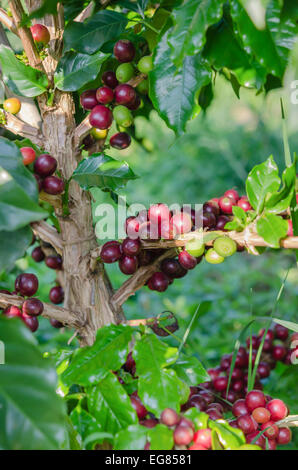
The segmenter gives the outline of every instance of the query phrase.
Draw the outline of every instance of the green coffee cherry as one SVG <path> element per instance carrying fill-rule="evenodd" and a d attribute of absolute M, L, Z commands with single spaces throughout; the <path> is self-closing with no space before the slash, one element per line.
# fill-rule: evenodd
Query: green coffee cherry
<path fill-rule="evenodd" d="M 113 112 L 113 116 L 117 124 L 125 128 L 131 126 L 133 122 L 133 118 L 132 114 L 129 109 L 122 105 L 119 105 L 114 108 Z"/>
<path fill-rule="evenodd" d="M 226 257 L 232 256 L 237 250 L 237 245 L 235 241 L 228 237 L 220 237 L 216 239 L 215 240 L 213 246 L 215 251 L 221 256 L 225 258 Z"/>
<path fill-rule="evenodd" d="M 122 83 L 128 82 L 133 76 L 134 74 L 134 69 L 131 63 L 123 63 L 118 66 L 116 70 L 116 77 L 119 82 Z"/>
<path fill-rule="evenodd" d="M 191 255 L 195 257 L 199 257 L 202 256 L 205 250 L 205 246 L 203 242 L 202 244 L 202 241 L 198 239 L 194 239 L 187 242 L 187 244 L 185 246 L 185 250 Z"/>
<path fill-rule="evenodd" d="M 101 140 L 106 138 L 108 131 L 107 129 L 101 130 L 103 129 L 92 128 L 90 134 L 97 140 Z"/>
<path fill-rule="evenodd" d="M 147 94 L 149 89 L 149 83 L 148 79 L 145 79 L 137 85 L 137 91 L 142 94 Z"/>
<path fill-rule="evenodd" d="M 139 61 L 137 66 L 139 71 L 142 73 L 147 74 L 153 69 L 153 63 L 152 56 L 143 56 Z"/>
<path fill-rule="evenodd" d="M 205 259 L 208 263 L 213 264 L 219 264 L 223 262 L 224 261 L 224 257 L 221 256 L 212 248 L 208 250 L 205 255 Z"/>

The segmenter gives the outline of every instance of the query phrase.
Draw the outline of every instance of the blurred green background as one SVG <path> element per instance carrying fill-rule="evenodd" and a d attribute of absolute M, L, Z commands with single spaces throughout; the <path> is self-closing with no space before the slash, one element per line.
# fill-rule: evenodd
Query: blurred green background
<path fill-rule="evenodd" d="M 284 90 L 271 92 L 267 97 L 259 96 L 248 90 L 241 90 L 241 101 L 237 98 L 227 82 L 221 77 L 216 77 L 215 98 L 206 114 L 202 113 L 189 124 L 188 132 L 177 140 L 155 112 L 151 112 L 149 120 L 140 117 L 136 119 L 136 134 L 142 145 L 136 142 L 128 149 L 122 152 L 120 157 L 126 159 L 140 178 L 129 183 L 123 193 L 127 198 L 128 203 L 138 202 L 147 205 L 157 202 L 202 203 L 212 197 L 221 196 L 225 190 L 234 187 L 244 194 L 244 181 L 251 168 L 273 154 L 281 169 L 284 165 L 280 103 L 282 95 L 286 106 L 289 137 L 292 152 L 298 149 L 298 137 L 296 129 L 298 106 L 289 104 L 291 74 L 289 71 Z M 182 337 L 198 304 L 205 299 L 212 300 L 211 310 L 196 322 L 187 341 L 187 353 L 196 355 L 206 367 L 217 365 L 222 354 L 232 352 L 235 341 L 243 327 L 249 322 L 251 310 L 255 316 L 269 316 L 285 275 L 290 269 L 283 294 L 277 306 L 275 317 L 298 322 L 298 274 L 293 251 L 269 250 L 261 256 L 257 257 L 242 253 L 237 254 L 220 265 L 210 265 L 204 261 L 184 278 L 176 281 L 162 294 L 150 291 L 145 287 L 139 291 L 125 304 L 124 309 L 128 318 L 141 318 L 156 315 L 165 310 L 171 310 L 178 316 L 180 327 L 178 336 Z M 291 409 L 291 413 L 298 413 L 297 396 L 297 365 L 290 368 L 279 367 L 270 378 L 266 385 L 266 391 L 285 400 Z M 67 348 L 67 340 L 73 332 L 54 330 L 43 318 L 37 336 L 43 351 L 53 352 L 60 347 Z M 54 284 L 55 274 L 42 264 L 34 264 L 29 256 L 19 261 L 18 267 L 37 273 L 41 280 L 40 298 L 48 302 L 48 292 Z M 114 286 L 118 288 L 125 279 L 116 265 L 107 267 Z M 101 202 L 111 202 L 108 195 L 93 189 L 94 207 Z M 11 287 L 15 274 L 1 274 L 1 287 Z M 119 152 L 108 151 L 109 155 L 119 158 Z M 262 324 L 258 321 L 253 328 L 256 333 Z M 296 432 L 296 443 L 291 444 L 292 448 L 298 445 L 298 432 Z M 172 337 L 172 344 L 179 345 Z M 70 346 L 77 345 L 75 339 Z"/>

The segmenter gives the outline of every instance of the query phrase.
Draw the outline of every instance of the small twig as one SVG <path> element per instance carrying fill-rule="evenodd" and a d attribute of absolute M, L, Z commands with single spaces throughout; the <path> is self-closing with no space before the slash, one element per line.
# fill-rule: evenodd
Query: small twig
<path fill-rule="evenodd" d="M 4 111 L 6 123 L 4 124 L 0 124 L 0 126 L 15 134 L 31 140 L 32 142 L 40 147 L 43 147 L 44 141 L 43 136 L 41 130 L 26 123 L 22 121 L 17 117 L 9 113 L 5 112 Z"/>
<path fill-rule="evenodd" d="M 83 22 L 91 16 L 93 12 L 94 8 L 94 3 L 91 1 L 85 8 L 85 9 L 80 12 L 74 20 L 76 22 Z"/>
<path fill-rule="evenodd" d="M 44 310 L 42 316 L 49 319 L 55 319 L 64 324 L 72 328 L 80 328 L 84 325 L 81 317 L 79 313 L 73 312 L 67 309 L 44 303 Z M 25 300 L 18 296 L 13 295 L 9 295 L 0 293 L 0 307 L 5 308 L 13 305 L 20 308 Z"/>
<path fill-rule="evenodd" d="M 278 427 L 298 427 L 298 415 L 290 415 L 284 419 L 275 423 Z"/>
<path fill-rule="evenodd" d="M 39 222 L 36 222 L 31 224 L 32 229 L 35 235 L 45 242 L 50 244 L 55 250 L 58 254 L 62 255 L 63 250 L 62 241 L 61 237 L 55 228 L 47 223 L 43 221 Z"/>
<path fill-rule="evenodd" d="M 10 30 L 12 32 L 17 35 L 17 29 L 14 22 L 12 18 L 7 15 L 6 11 L 2 8 L 0 8 L 0 20 L 4 26 Z"/>

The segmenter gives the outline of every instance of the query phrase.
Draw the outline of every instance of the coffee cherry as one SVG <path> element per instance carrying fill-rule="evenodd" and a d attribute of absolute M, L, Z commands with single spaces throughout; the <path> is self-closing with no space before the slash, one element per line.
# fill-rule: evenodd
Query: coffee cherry
<path fill-rule="evenodd" d="M 34 248 L 31 254 L 32 257 L 35 262 L 40 262 L 44 260 L 45 259 L 45 255 L 41 248 L 42 247 L 37 247 L 35 248 Z"/>
<path fill-rule="evenodd" d="M 169 280 L 165 274 L 161 272 L 155 272 L 151 277 L 148 282 L 148 286 L 150 289 L 155 290 L 159 292 L 164 292 L 167 288 L 169 284 Z"/>
<path fill-rule="evenodd" d="M 284 346 L 280 345 L 275 345 L 272 350 L 272 355 L 274 360 L 278 361 L 282 361 L 285 357 L 287 353 L 287 349 Z"/>
<path fill-rule="evenodd" d="M 59 304 L 63 302 L 64 298 L 64 291 L 62 287 L 60 286 L 55 286 L 50 290 L 49 297 L 51 302 L 55 304 Z"/>
<path fill-rule="evenodd" d="M 260 407 L 253 410 L 252 415 L 256 422 L 261 424 L 266 423 L 269 421 L 271 416 L 269 411 L 265 408 L 264 407 Z"/>
<path fill-rule="evenodd" d="M 43 184 L 43 190 L 48 194 L 54 195 L 58 195 L 63 193 L 65 188 L 64 181 L 61 179 L 55 176 L 49 176 L 44 179 Z"/>
<path fill-rule="evenodd" d="M 50 40 L 50 34 L 48 28 L 42 24 L 34 24 L 34 25 L 30 27 L 30 28 L 32 35 L 33 38 L 36 43 L 41 43 L 44 45 L 48 44 Z"/>
<path fill-rule="evenodd" d="M 196 257 L 196 258 L 201 256 L 203 255 L 205 250 L 205 246 L 203 242 L 202 244 L 202 241 L 198 239 L 194 239 L 187 242 L 187 244 L 185 246 L 185 250 L 192 256 Z"/>
<path fill-rule="evenodd" d="M 264 431 L 265 429 L 264 436 L 268 438 L 273 439 L 277 438 L 279 431 L 279 429 L 273 421 L 270 421 L 268 420 L 261 425 L 261 430 Z"/>
<path fill-rule="evenodd" d="M 176 411 L 170 408 L 166 408 L 161 414 L 160 418 L 160 422 L 165 425 L 171 427 L 171 426 L 175 426 L 179 423 L 180 419 L 179 415 L 176 412 Z"/>
<path fill-rule="evenodd" d="M 168 259 L 164 259 L 161 264 L 161 269 L 163 273 L 167 276 L 171 278 L 175 278 L 177 273 L 179 274 L 181 267 L 181 266 L 177 260 L 173 258 L 166 258 Z"/>
<path fill-rule="evenodd" d="M 153 262 L 154 258 L 154 253 L 149 250 L 142 250 L 138 256 L 138 260 L 139 266 L 147 266 Z"/>
<path fill-rule="evenodd" d="M 274 439 L 267 439 L 266 446 L 266 451 L 267 449 L 270 450 L 276 450 L 277 444 L 276 445 L 276 440 Z"/>
<path fill-rule="evenodd" d="M 117 124 L 121 126 L 126 128 L 131 126 L 133 122 L 133 117 L 129 109 L 124 106 L 120 105 L 116 106 L 113 110 L 113 116 Z"/>
<path fill-rule="evenodd" d="M 127 275 L 131 275 L 135 273 L 137 271 L 138 265 L 138 260 L 136 256 L 133 256 L 125 255 L 120 259 L 119 263 L 119 267 L 122 273 Z"/>
<path fill-rule="evenodd" d="M 292 237 L 293 235 L 293 224 L 292 220 L 289 219 L 287 222 L 288 222 L 288 226 L 287 235 L 288 237 Z"/>
<path fill-rule="evenodd" d="M 26 326 L 34 333 L 38 328 L 39 324 L 38 319 L 36 316 L 32 316 L 28 315 L 25 313 L 22 314 L 22 319 Z"/>
<path fill-rule="evenodd" d="M 96 98 L 99 103 L 103 104 L 107 104 L 113 101 L 114 97 L 114 93 L 112 89 L 106 86 L 104 86 L 97 89 L 96 94 Z"/>
<path fill-rule="evenodd" d="M 265 449 L 266 445 L 266 441 L 263 435 L 260 435 L 254 443 L 255 445 L 259 446 L 263 449 Z M 246 435 L 246 442 L 249 444 L 251 444 L 256 438 L 259 434 L 259 431 L 256 431 Z"/>
<path fill-rule="evenodd" d="M 269 377 L 271 369 L 270 368 L 269 364 L 268 364 L 265 362 L 260 362 L 257 370 L 259 375 L 261 379 Z"/>
<path fill-rule="evenodd" d="M 277 444 L 282 445 L 284 445 L 290 443 L 292 438 L 292 433 L 290 429 L 285 427 L 281 428 L 279 428 L 279 430 L 277 438 Z"/>
<path fill-rule="evenodd" d="M 245 400 L 241 399 L 240 399 L 236 401 L 235 402 L 232 407 L 232 412 L 235 417 L 236 415 L 236 417 L 245 415 L 249 413 L 249 411 L 245 403 Z"/>
<path fill-rule="evenodd" d="M 18 114 L 21 108 L 21 103 L 19 99 L 17 98 L 9 98 L 4 101 L 3 106 L 4 110 L 12 114 Z"/>
<path fill-rule="evenodd" d="M 3 294 L 8 295 L 12 295 L 11 292 L 5 289 L 0 289 L 0 293 Z"/>
<path fill-rule="evenodd" d="M 257 349 L 259 345 L 259 341 L 257 336 L 256 335 L 252 335 L 251 340 L 252 344 L 252 348 L 253 350 Z M 250 338 L 249 336 L 246 340 L 247 347 L 249 348 L 250 346 Z"/>
<path fill-rule="evenodd" d="M 127 356 L 126 361 L 123 367 L 126 371 L 131 373 L 131 375 L 135 375 L 136 369 L 136 364 L 134 358 L 133 360 L 132 352 L 128 352 L 130 353 Z"/>
<path fill-rule="evenodd" d="M 173 215 L 170 221 L 170 224 L 174 227 L 177 234 L 181 234 L 190 232 L 192 227 L 192 223 L 191 216 L 188 214 L 184 212 L 180 212 Z"/>
<path fill-rule="evenodd" d="M 208 263 L 213 264 L 219 264 L 223 262 L 224 261 L 224 257 L 220 256 L 212 247 L 210 250 L 209 248 L 205 255 L 205 259 Z"/>
<path fill-rule="evenodd" d="M 252 207 L 247 199 L 243 198 L 240 198 L 237 203 L 237 206 L 241 208 L 246 212 L 253 209 L 252 208 Z"/>
<path fill-rule="evenodd" d="M 107 129 L 111 126 L 113 118 L 113 115 L 111 110 L 105 106 L 103 105 L 96 105 L 92 110 L 89 116 L 89 121 L 91 125 L 92 126 L 99 129 Z"/>
<path fill-rule="evenodd" d="M 216 391 L 225 391 L 227 387 L 228 383 L 228 377 L 224 376 L 220 376 L 213 381 L 213 385 Z"/>
<path fill-rule="evenodd" d="M 190 443 L 193 439 L 193 435 L 194 435 L 193 431 L 191 427 L 178 425 L 175 430 L 173 435 L 175 444 L 181 446 L 190 444 Z"/>
<path fill-rule="evenodd" d="M 32 299 L 28 299 L 23 303 L 22 308 L 22 313 L 31 316 L 38 316 L 42 313 L 44 308 L 43 304 L 40 300 L 35 298 L 30 298 Z"/>
<path fill-rule="evenodd" d="M 216 230 L 225 231 L 225 226 L 230 220 L 227 216 L 223 215 L 220 215 L 217 220 L 217 222 L 215 228 Z"/>
<path fill-rule="evenodd" d="M 116 77 L 119 82 L 122 83 L 128 82 L 133 76 L 134 74 L 134 69 L 131 63 L 123 63 L 119 65 L 116 70 Z"/>
<path fill-rule="evenodd" d="M 42 178 L 37 174 L 34 173 L 33 175 L 36 180 L 36 181 L 38 188 L 39 193 L 42 190 L 43 182 Z"/>
<path fill-rule="evenodd" d="M 45 264 L 51 269 L 60 270 L 62 269 L 62 258 L 59 256 L 47 256 L 45 260 Z"/>
<path fill-rule="evenodd" d="M 117 80 L 115 72 L 111 71 L 108 71 L 104 72 L 101 78 L 102 78 L 102 82 L 109 87 L 113 89 L 118 85 L 118 80 Z"/>
<path fill-rule="evenodd" d="M 130 135 L 125 132 L 121 132 L 114 134 L 110 139 L 110 145 L 114 148 L 118 149 L 119 150 L 126 149 L 131 143 L 131 139 Z"/>
<path fill-rule="evenodd" d="M 229 189 L 231 190 L 227 190 L 224 194 L 224 196 L 228 197 L 235 200 L 237 202 L 240 198 L 240 197 L 237 191 L 233 189 Z"/>
<path fill-rule="evenodd" d="M 145 418 L 148 413 L 148 411 L 147 410 L 138 397 L 134 396 L 130 396 L 130 398 L 132 406 L 135 410 L 139 419 L 141 420 Z"/>
<path fill-rule="evenodd" d="M 261 407 L 265 407 L 266 405 L 266 401 L 265 396 L 263 392 L 258 390 L 252 390 L 246 395 L 245 402 L 247 407 L 251 412 L 255 409 Z"/>
<path fill-rule="evenodd" d="M 97 104 L 98 106 L 98 101 L 96 95 L 96 90 L 87 90 L 82 93 L 80 97 L 80 102 L 82 107 L 87 110 L 92 110 Z"/>
<path fill-rule="evenodd" d="M 92 128 L 90 132 L 90 133 L 94 138 L 96 140 L 102 140 L 106 138 L 108 133 L 108 130 L 106 129 L 102 129 Z"/>
<path fill-rule="evenodd" d="M 213 393 L 206 390 L 201 390 L 203 391 L 199 391 L 199 395 L 204 399 L 208 407 L 212 402 L 213 404 L 214 399 L 214 395 Z"/>
<path fill-rule="evenodd" d="M 147 79 L 139 83 L 136 88 L 138 92 L 144 95 L 146 95 L 148 93 L 149 89 L 149 80 Z"/>
<path fill-rule="evenodd" d="M 220 211 L 218 204 L 214 201 L 211 200 L 204 203 L 203 208 L 203 212 L 206 213 L 211 213 L 217 217 L 219 215 Z"/>
<path fill-rule="evenodd" d="M 34 172 L 38 174 L 40 176 L 44 178 L 53 175 L 57 168 L 57 161 L 55 158 L 48 154 L 41 154 L 36 160 L 34 164 Z"/>
<path fill-rule="evenodd" d="M 139 422 L 140 425 L 146 427 L 150 429 L 155 427 L 159 422 L 158 420 L 153 418 L 148 418 L 150 419 L 143 420 Z"/>
<path fill-rule="evenodd" d="M 125 230 L 129 238 L 133 238 L 133 239 L 137 238 L 140 225 L 139 220 L 135 217 L 131 216 L 127 218 L 125 224 Z"/>
<path fill-rule="evenodd" d="M 222 418 L 222 414 L 218 409 L 214 408 L 209 408 L 206 410 L 206 414 L 208 414 L 209 418 L 214 421 Z"/>
<path fill-rule="evenodd" d="M 123 241 L 122 246 L 123 253 L 130 256 L 137 255 L 140 253 L 141 247 L 141 243 L 139 239 L 133 239 L 127 238 Z"/>
<path fill-rule="evenodd" d="M 203 212 L 202 219 L 203 224 L 203 228 L 207 228 L 210 229 L 214 227 L 215 227 L 216 223 L 216 217 L 213 213 L 209 212 Z"/>
<path fill-rule="evenodd" d="M 193 439 L 194 443 L 202 446 L 207 449 L 210 449 L 212 444 L 211 434 L 211 430 L 209 429 L 201 429 L 196 432 L 195 433 Z"/>
<path fill-rule="evenodd" d="M 127 104 L 126 105 L 127 108 L 133 111 L 133 110 L 137 110 L 140 106 L 142 102 L 141 101 L 140 97 L 136 94 L 135 99 Z"/>
<path fill-rule="evenodd" d="M 22 154 L 23 158 L 23 162 L 25 166 L 32 164 L 36 157 L 36 153 L 34 149 L 31 147 L 21 147 L 20 150 Z"/>
<path fill-rule="evenodd" d="M 196 394 L 192 396 L 191 397 L 188 402 L 189 406 L 190 407 L 194 407 L 200 410 L 201 411 L 205 411 L 207 407 L 206 401 L 204 399 L 201 395 L 197 394 Z"/>
<path fill-rule="evenodd" d="M 267 403 L 266 407 L 269 411 L 271 413 L 271 417 L 272 421 L 278 421 L 284 419 L 288 414 L 288 410 L 286 406 L 282 400 L 278 399 L 273 399 Z"/>
<path fill-rule="evenodd" d="M 218 237 L 220 238 L 216 238 L 213 245 L 214 249 L 217 253 L 219 255 L 225 258 L 226 257 L 232 256 L 237 250 L 237 245 L 234 240 L 228 237 Z"/>
<path fill-rule="evenodd" d="M 22 314 L 20 309 L 19 308 L 14 306 L 9 306 L 11 307 L 7 307 L 3 312 L 3 316 L 4 315 L 8 318 L 13 318 L 17 317 L 22 318 Z"/>
<path fill-rule="evenodd" d="M 135 53 L 135 48 L 132 42 L 128 40 L 119 40 L 115 45 L 113 51 L 116 58 L 119 62 L 123 63 L 130 62 L 134 59 Z"/>
<path fill-rule="evenodd" d="M 64 326 L 63 323 L 62 323 L 55 319 L 50 319 L 50 324 L 55 328 L 59 329 L 63 327 Z"/>
<path fill-rule="evenodd" d="M 136 96 L 136 93 L 133 87 L 127 84 L 121 84 L 116 87 L 115 92 L 115 100 L 117 104 L 121 105 L 125 105 L 131 103 L 135 100 Z"/>
<path fill-rule="evenodd" d="M 122 256 L 122 252 L 120 244 L 117 242 L 111 244 L 108 242 L 104 244 L 101 250 L 100 256 L 103 262 L 108 264 L 113 263 L 119 260 L 120 260 L 121 256 Z"/>
<path fill-rule="evenodd" d="M 30 297 L 34 295 L 37 292 L 38 288 L 38 281 L 37 277 L 33 274 L 29 273 L 24 273 L 20 275 L 19 275 L 16 281 L 16 291 L 20 293 L 21 295 Z"/>
<path fill-rule="evenodd" d="M 160 224 L 164 221 L 169 221 L 170 219 L 170 212 L 168 206 L 164 204 L 155 204 L 150 207 L 148 211 L 148 217 L 151 223 L 156 224 Z"/>
<path fill-rule="evenodd" d="M 281 325 L 277 324 L 276 324 L 274 328 L 274 332 L 276 337 L 277 338 L 283 341 L 284 341 L 288 338 L 289 332 L 287 328 Z"/>
<path fill-rule="evenodd" d="M 143 56 L 139 61 L 137 67 L 140 72 L 146 74 L 146 75 L 151 71 L 153 70 L 153 63 L 152 56 Z"/>
<path fill-rule="evenodd" d="M 188 252 L 184 250 L 180 252 L 178 256 L 178 260 L 181 266 L 186 269 L 188 270 L 196 268 L 197 262 L 196 258 L 188 253 Z"/>
<path fill-rule="evenodd" d="M 234 199 L 230 197 L 224 196 L 219 199 L 219 206 L 221 210 L 224 214 L 233 214 L 232 207 L 237 204 L 236 203 L 235 199 Z"/>
<path fill-rule="evenodd" d="M 237 418 L 237 424 L 240 429 L 245 433 L 243 434 L 249 434 L 257 430 L 258 426 L 256 421 L 255 421 L 253 417 L 248 414 L 246 415 L 242 415 Z"/>
<path fill-rule="evenodd" d="M 232 358 L 230 354 L 224 354 L 221 359 L 220 364 L 221 369 L 226 370 L 230 368 L 230 366 Z"/>

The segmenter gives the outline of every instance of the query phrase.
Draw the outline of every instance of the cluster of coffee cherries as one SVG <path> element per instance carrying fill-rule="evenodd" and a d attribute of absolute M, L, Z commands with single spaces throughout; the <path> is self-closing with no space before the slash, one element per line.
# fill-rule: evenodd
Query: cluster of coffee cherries
<path fill-rule="evenodd" d="M 89 117 L 89 121 L 92 127 L 91 134 L 97 140 L 106 139 L 110 127 L 114 118 L 117 125 L 125 129 L 130 127 L 133 123 L 133 116 L 132 111 L 137 110 L 142 103 L 137 91 L 144 94 L 148 91 L 148 79 L 142 80 L 136 88 L 130 85 L 130 80 L 135 76 L 136 70 L 146 76 L 152 69 L 152 56 L 142 56 L 136 65 L 134 61 L 136 53 L 135 46 L 131 41 L 123 39 L 118 41 L 114 47 L 114 55 L 120 64 L 118 66 L 115 71 L 111 70 L 105 71 L 102 76 L 102 86 L 96 90 L 87 90 L 81 94 L 80 101 L 83 108 L 87 110 L 91 110 Z M 112 147 L 119 150 L 127 148 L 131 142 L 131 137 L 127 132 L 123 131 L 111 136 L 109 142 Z"/>
<path fill-rule="evenodd" d="M 104 263 L 113 263 L 118 262 L 120 270 L 127 275 L 132 275 L 137 271 L 138 267 L 150 264 L 164 252 L 158 249 L 143 250 L 142 239 L 153 240 L 159 239 L 170 240 L 198 229 L 199 227 L 209 231 L 225 231 L 225 225 L 231 220 L 232 208 L 235 203 L 246 211 L 252 209 L 245 195 L 241 199 L 235 190 L 229 190 L 220 199 L 212 199 L 203 205 L 203 210 L 199 213 L 192 209 L 183 209 L 174 213 L 170 211 L 167 205 L 161 203 L 152 205 L 148 210 L 143 210 L 135 217 L 128 217 L 125 226 L 127 237 L 122 244 L 115 240 L 105 243 L 102 247 L 100 256 Z M 222 263 L 225 259 L 238 251 L 242 251 L 241 247 L 237 246 L 236 242 L 227 236 L 221 236 L 215 239 L 213 247 L 208 247 L 202 242 L 201 237 L 194 234 L 194 238 L 189 240 L 183 249 L 177 250 L 177 255 L 163 260 L 160 266 L 160 270 L 154 273 L 147 283 L 149 289 L 163 293 L 173 281 L 184 276 L 198 265 L 204 257 L 207 262 L 214 264 Z"/>
<path fill-rule="evenodd" d="M 64 181 L 60 178 L 54 175 L 57 169 L 57 160 L 49 154 L 41 154 L 36 159 L 36 154 L 35 150 L 31 147 L 21 147 L 20 150 L 22 154 L 23 158 L 23 163 L 27 166 L 32 164 L 32 168 L 35 179 L 36 179 L 39 191 L 43 190 L 46 193 L 52 195 L 58 195 L 63 193 L 65 188 Z"/>

